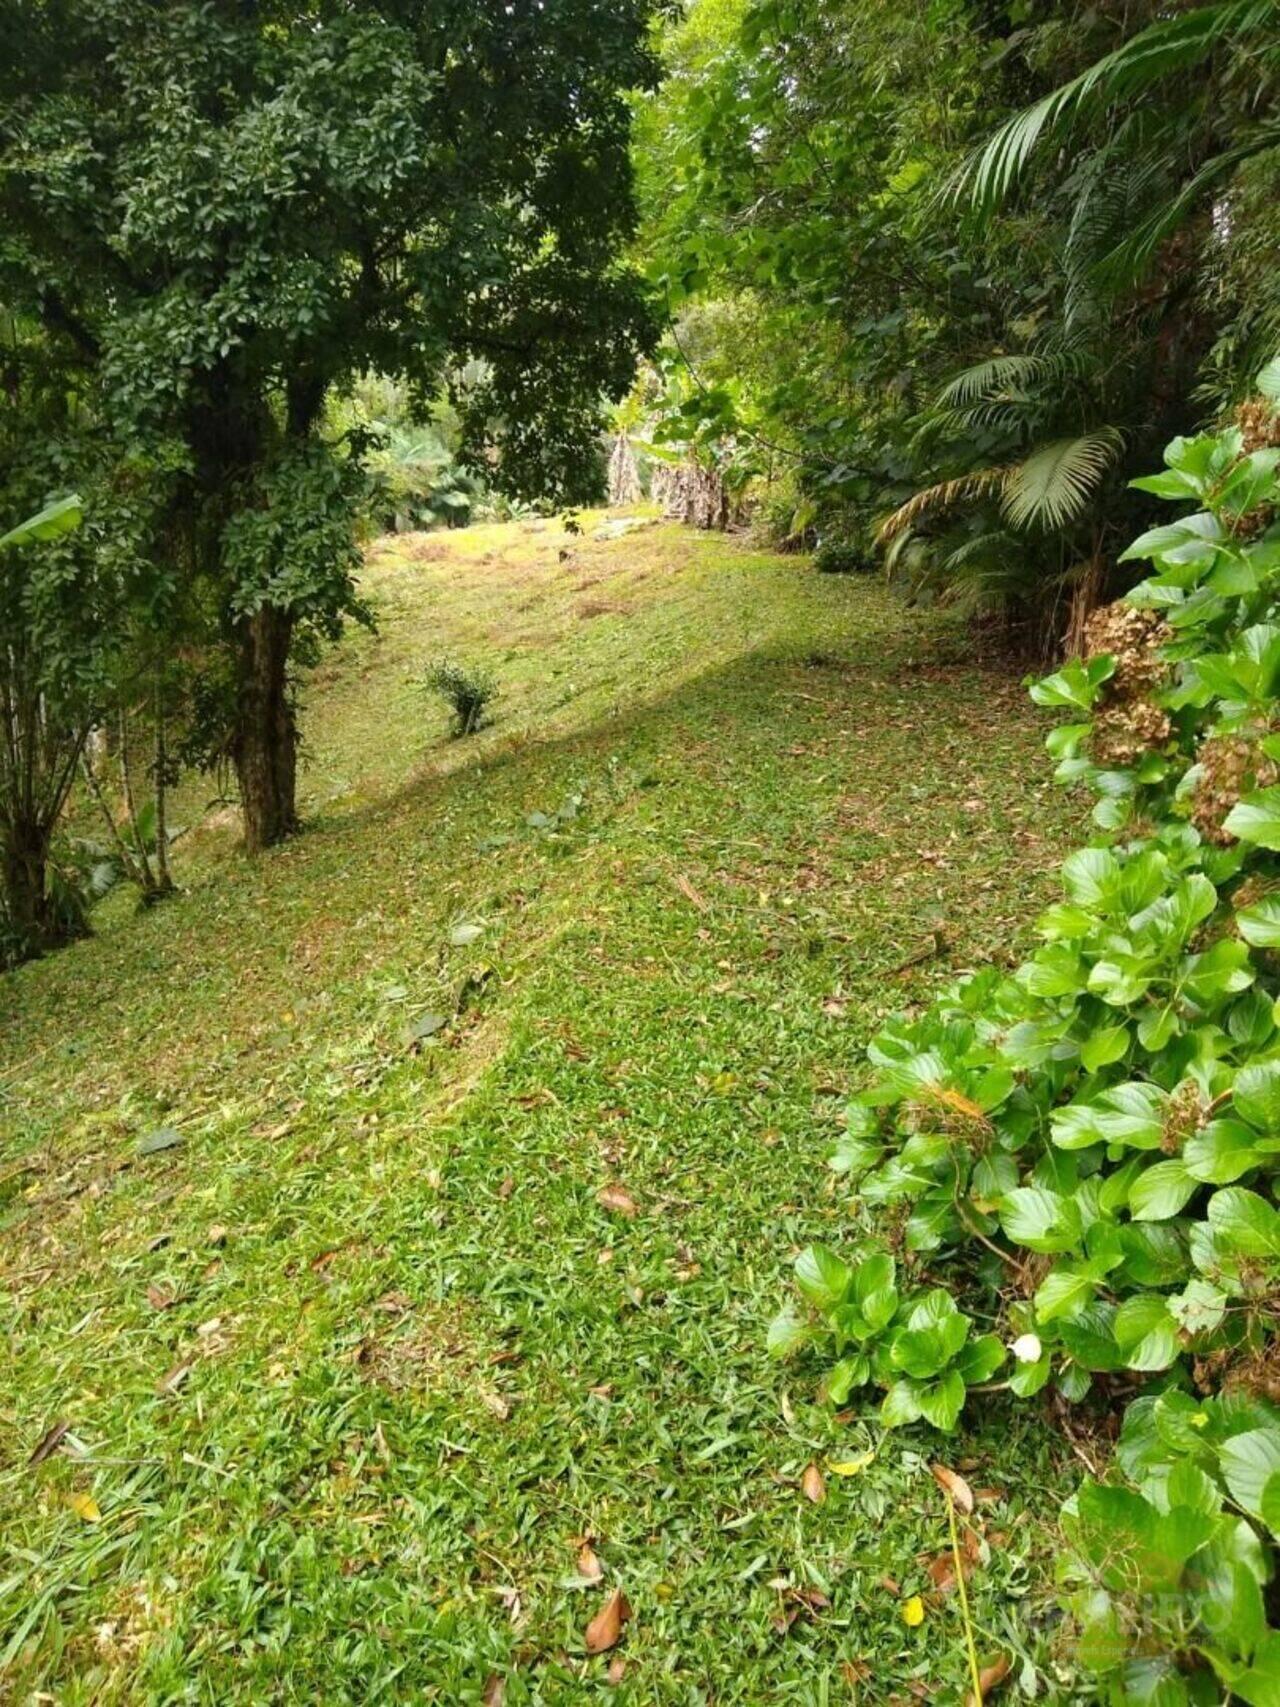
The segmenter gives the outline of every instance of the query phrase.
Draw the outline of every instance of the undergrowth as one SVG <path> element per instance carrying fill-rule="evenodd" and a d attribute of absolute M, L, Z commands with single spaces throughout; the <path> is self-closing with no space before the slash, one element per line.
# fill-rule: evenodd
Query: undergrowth
<path fill-rule="evenodd" d="M 1032 698 L 1073 718 L 1048 738 L 1060 781 L 1094 791 L 1094 838 L 1062 864 L 1062 898 L 1038 919 L 1041 946 L 1011 976 L 990 968 L 950 986 L 921 1015 L 892 1020 L 870 1045 L 871 1079 L 853 1100 L 834 1166 L 891 1225 L 892 1240 L 848 1260 L 822 1244 L 801 1253 L 795 1275 L 810 1314 L 779 1318 L 770 1337 L 780 1353 L 816 1339 L 833 1358 L 825 1389 L 837 1406 L 869 1382 L 883 1389 L 881 1422 L 954 1429 L 971 1391 L 998 1387 L 1022 1399 L 1050 1390 L 1067 1421 L 1077 1407 L 1096 1433 L 1123 1406 L 1113 1468 L 1086 1477 L 1064 1507 L 1060 1581 L 1079 1656 L 1108 1700 L 1173 1706 L 1231 1698 L 1266 1707 L 1280 1700 L 1280 1633 L 1267 1616 L 1280 1514 L 1280 1215 L 1274 1202 L 1280 1167 L 1280 485 L 1280 362 L 1236 427 L 1169 445 L 1165 471 L 1135 484 L 1192 511 L 1141 535 L 1124 555 L 1153 565 L 1146 581 L 1089 620 L 1087 655 L 1034 685 Z M 905 1280 L 927 1264 L 930 1285 Z"/>

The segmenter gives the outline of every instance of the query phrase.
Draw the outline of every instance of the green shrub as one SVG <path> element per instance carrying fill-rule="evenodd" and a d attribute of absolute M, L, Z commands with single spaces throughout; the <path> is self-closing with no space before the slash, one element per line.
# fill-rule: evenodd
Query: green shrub
<path fill-rule="evenodd" d="M 422 678 L 424 686 L 441 697 L 452 709 L 451 730 L 456 739 L 475 732 L 485 724 L 485 710 L 498 692 L 496 679 L 487 671 L 471 668 L 450 660 L 441 660 L 430 667 Z"/>
<path fill-rule="evenodd" d="M 813 554 L 813 565 L 820 573 L 841 574 L 871 572 L 875 565 L 870 553 L 864 545 L 852 538 L 826 536 L 820 540 Z"/>
<path fill-rule="evenodd" d="M 1193 510 L 1142 535 L 1124 555 L 1153 569 L 1127 597 L 1090 618 L 1087 654 L 1032 687 L 1032 698 L 1071 717 L 1047 739 L 1061 781 L 1093 790 L 1096 837 L 1062 864 L 1062 898 L 1037 921 L 1042 946 L 1012 976 L 989 968 L 948 988 L 921 1017 L 893 1019 L 870 1046 L 871 1080 L 854 1099 L 832 1164 L 895 1224 L 904 1261 L 950 1262 L 1013 1356 L 1003 1387 L 1024 1398 L 1051 1384 L 1067 1402 L 1143 1390 L 1126 1411 L 1113 1476 L 1082 1485 L 1063 1517 L 1071 1552 L 1061 1571 L 1079 1633 L 1079 1655 L 1111 1701 L 1280 1701 L 1280 1632 L 1268 1627 L 1263 1600 L 1280 1520 L 1280 1215 L 1274 1203 L 1280 1171 L 1280 457 L 1273 406 L 1280 398 L 1280 364 L 1261 377 L 1267 399 L 1245 427 L 1171 443 L 1164 472 L 1134 485 Z M 929 1403 L 903 1404 L 899 1379 L 919 1343 L 900 1332 L 901 1306 L 871 1333 L 859 1280 L 884 1254 L 851 1263 L 814 1247 L 796 1265 L 810 1317 L 774 1325 L 775 1350 L 815 1342 L 834 1362 L 827 1388 L 836 1402 L 860 1378 L 883 1387 L 882 1421 L 953 1424 L 973 1380 L 961 1349 L 929 1376 Z"/>

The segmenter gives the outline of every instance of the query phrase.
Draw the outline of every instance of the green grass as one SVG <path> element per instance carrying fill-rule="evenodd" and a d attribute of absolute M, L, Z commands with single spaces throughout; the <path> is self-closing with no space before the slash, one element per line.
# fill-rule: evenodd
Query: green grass
<path fill-rule="evenodd" d="M 962 639 L 868 584 L 664 525 L 601 543 L 587 539 L 515 525 L 382 543 L 367 570 L 380 631 L 350 636 L 306 690 L 305 835 L 252 864 L 218 812 L 178 844 L 181 896 L 145 914 L 114 897 L 94 938 L 4 980 L 0 1129 L 0 1305 L 9 1353 L 0 1404 L 0 1696 L 20 1701 L 494 1701 L 544 1701 L 725 1702 L 961 1699 L 966 1664 L 956 1597 L 935 1595 L 925 1566 L 948 1546 L 946 1508 L 926 1466 L 939 1453 L 989 1492 L 977 1518 L 988 1549 L 970 1584 L 981 1658 L 1005 1651 L 1057 1701 L 1048 1581 L 1065 1444 L 1032 1408 L 996 1401 L 950 1442 L 916 1429 L 883 1439 L 868 1413 L 839 1422 L 816 1400 L 817 1366 L 774 1366 L 762 1346 L 799 1243 L 857 1239 L 859 1210 L 822 1161 L 872 1026 L 955 971 L 1017 948 L 1068 826 L 1019 686 L 968 662 Z M 491 728 L 458 743 L 412 677 L 441 654 L 493 667 L 503 686 Z M 587 1657 L 583 1631 L 615 1585 L 635 1611 L 616 1654 Z M 811 1504 L 799 1478 L 874 1445 L 876 1458 Z M 28 1455 L 60 1418 L 70 1442 L 34 1469 Z M 142 1157 L 138 1141 L 165 1126 L 184 1142 Z M 584 1536 L 605 1566 L 602 1584 L 578 1574 Z M 908 1630 L 900 1602 L 925 1592 L 926 1622 Z M 528 822 L 578 802 L 551 830 Z M 448 1023 L 414 1042 L 426 1015 Z"/>

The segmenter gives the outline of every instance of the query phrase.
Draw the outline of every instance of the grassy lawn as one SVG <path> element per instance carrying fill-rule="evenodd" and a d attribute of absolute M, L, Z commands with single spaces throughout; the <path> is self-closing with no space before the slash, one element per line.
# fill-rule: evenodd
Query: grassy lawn
<path fill-rule="evenodd" d="M 837 1421 L 816 1399 L 817 1367 L 772 1365 L 762 1344 L 800 1242 L 856 1239 L 859 1210 L 822 1164 L 869 1030 L 954 971 L 1017 950 L 1070 822 L 1018 683 L 969 664 L 961 637 L 861 581 L 663 525 L 601 542 L 521 524 L 385 541 L 371 552 L 366 585 L 380 630 L 352 635 L 307 685 L 303 837 L 252 865 L 218 812 L 178 844 L 180 897 L 144 915 L 114 896 L 94 938 L 0 983 L 0 1304 L 8 1353 L 0 1393 L 0 1698 L 18 1701 L 495 1701 L 778 1702 L 961 1700 L 965 1674 L 957 1596 L 934 1588 L 948 1525 L 927 1462 L 941 1454 L 981 1490 L 971 1588 L 983 1659 L 1003 1650 L 1049 1700 L 1070 1698 L 1053 1669 L 1050 1530 L 1066 1445 L 1032 1406 L 990 1402 L 975 1427 L 947 1442 L 917 1428 L 883 1439 L 870 1414 Z M 503 685 L 491 728 L 458 743 L 412 677 L 442 653 L 492 665 Z M 634 1610 L 619 1646 L 590 1657 L 583 1633 L 617 1586 Z M 70 1434 L 36 1467 L 31 1452 L 59 1420 Z M 826 1475 L 823 1504 L 799 1486 L 811 1462 Z M 901 1605 L 919 1592 L 926 1619 L 909 1629 Z M 830 1469 L 875 1448 L 856 1475 Z"/>

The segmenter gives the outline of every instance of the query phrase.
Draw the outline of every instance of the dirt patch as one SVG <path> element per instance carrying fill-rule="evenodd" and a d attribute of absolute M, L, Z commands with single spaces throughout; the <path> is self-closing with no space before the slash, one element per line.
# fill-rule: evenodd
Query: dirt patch
<path fill-rule="evenodd" d="M 371 1379 L 393 1391 L 457 1384 L 466 1380 L 469 1369 L 475 1369 L 475 1352 L 460 1309 L 416 1303 L 403 1293 L 389 1292 L 375 1304 L 375 1317 L 356 1351 L 356 1364 Z"/>
<path fill-rule="evenodd" d="M 399 536 L 398 548 L 401 556 L 411 562 L 420 563 L 425 562 L 442 561 L 450 555 L 448 546 L 445 542 L 430 535 L 416 533 Z"/>
<path fill-rule="evenodd" d="M 576 616 L 581 620 L 612 614 L 626 616 L 632 614 L 626 607 L 599 600 L 588 600 L 576 607 Z"/>

